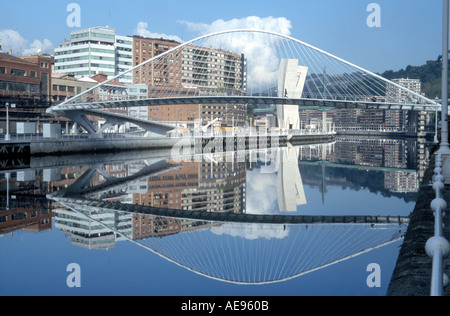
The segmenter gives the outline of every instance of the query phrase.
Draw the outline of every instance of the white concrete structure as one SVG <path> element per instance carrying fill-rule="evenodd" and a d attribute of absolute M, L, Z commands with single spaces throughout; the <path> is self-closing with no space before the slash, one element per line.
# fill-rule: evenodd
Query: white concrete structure
<path fill-rule="evenodd" d="M 60 124 L 44 124 L 43 127 L 43 137 L 46 138 L 60 138 L 61 136 L 62 131 L 61 126 Z"/>
<path fill-rule="evenodd" d="M 284 97 L 300 99 L 302 96 L 308 70 L 308 67 L 300 66 L 298 64 L 298 59 L 283 59 L 281 62 L 279 71 L 278 76 L 278 97 Z"/>
<path fill-rule="evenodd" d="M 278 77 L 278 97 L 301 99 L 308 71 L 308 67 L 300 66 L 299 67 L 297 59 L 283 59 L 281 62 Z M 294 105 L 277 105 L 278 126 L 282 129 L 300 129 L 300 122 L 298 106 Z"/>
<path fill-rule="evenodd" d="M 148 98 L 148 86 L 145 84 L 135 84 L 133 85 L 127 85 L 127 92 L 129 100 L 144 99 Z M 132 107 L 128 108 L 128 116 L 139 119 L 148 120 L 149 114 L 149 106 L 140 106 L 138 107 Z M 137 129 L 138 127 L 133 124 L 127 123 L 127 129 L 133 128 Z"/>
<path fill-rule="evenodd" d="M 16 130 L 17 134 L 35 134 L 36 132 L 36 123 L 24 122 L 17 122 L 16 125 Z"/>

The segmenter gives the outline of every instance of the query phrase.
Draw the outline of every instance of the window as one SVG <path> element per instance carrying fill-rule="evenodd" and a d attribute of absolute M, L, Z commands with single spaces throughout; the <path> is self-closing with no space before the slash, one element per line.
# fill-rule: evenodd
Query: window
<path fill-rule="evenodd" d="M 4 67 L 0 67 L 0 74 L 6 74 L 6 68 Z"/>
<path fill-rule="evenodd" d="M 11 71 L 11 75 L 16 76 L 24 76 L 26 75 L 26 71 L 25 70 L 17 69 L 12 68 Z"/>

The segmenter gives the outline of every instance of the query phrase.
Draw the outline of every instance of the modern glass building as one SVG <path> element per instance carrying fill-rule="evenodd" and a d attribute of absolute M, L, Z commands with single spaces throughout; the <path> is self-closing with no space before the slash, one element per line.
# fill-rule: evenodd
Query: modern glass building
<path fill-rule="evenodd" d="M 91 76 L 102 73 L 111 76 L 117 75 L 131 68 L 132 60 L 132 39 L 127 37 L 115 35 L 115 30 L 107 27 L 94 27 L 88 29 L 73 31 L 69 39 L 60 45 L 55 50 L 55 73 L 70 73 L 74 74 L 76 78 Z M 131 73 L 129 77 L 125 76 L 121 77 L 121 81 L 126 84 L 132 83 Z"/>

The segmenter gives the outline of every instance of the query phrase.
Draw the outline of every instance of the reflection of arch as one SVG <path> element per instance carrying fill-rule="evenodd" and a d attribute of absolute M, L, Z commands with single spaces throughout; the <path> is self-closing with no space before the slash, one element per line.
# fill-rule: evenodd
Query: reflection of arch
<path fill-rule="evenodd" d="M 99 223 L 127 240 L 160 256 L 171 262 L 200 275 L 223 282 L 238 284 L 252 284 L 256 285 L 286 281 L 322 269 L 400 240 L 404 227 L 393 224 L 364 225 L 356 224 L 289 225 L 228 223 L 204 225 L 199 228 L 167 236 L 136 241 L 103 223 Z M 64 206 L 78 213 L 83 212 L 83 207 L 68 203 L 60 202 Z M 193 222 L 191 227 L 197 226 Z M 251 231 L 257 231 L 256 235 Z"/>

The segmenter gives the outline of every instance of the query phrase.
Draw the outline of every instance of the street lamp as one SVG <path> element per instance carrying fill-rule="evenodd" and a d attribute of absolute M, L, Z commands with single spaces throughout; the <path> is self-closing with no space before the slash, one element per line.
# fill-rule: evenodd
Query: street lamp
<path fill-rule="evenodd" d="M 6 131 L 5 140 L 8 141 L 10 140 L 9 127 L 9 103 L 7 103 L 5 104 L 6 108 Z"/>
<path fill-rule="evenodd" d="M 435 99 L 436 104 L 435 109 L 435 130 L 434 143 L 437 144 L 439 143 L 438 136 L 438 107 L 437 105 L 438 99 L 437 95 Z"/>
<path fill-rule="evenodd" d="M 449 45 L 449 0 L 444 0 L 443 36 L 443 51 L 442 60 L 443 64 L 442 71 L 442 97 L 441 128 L 441 137 L 440 152 L 444 155 L 450 155 L 450 150 L 448 140 L 449 131 L 448 130 L 448 67 Z"/>

